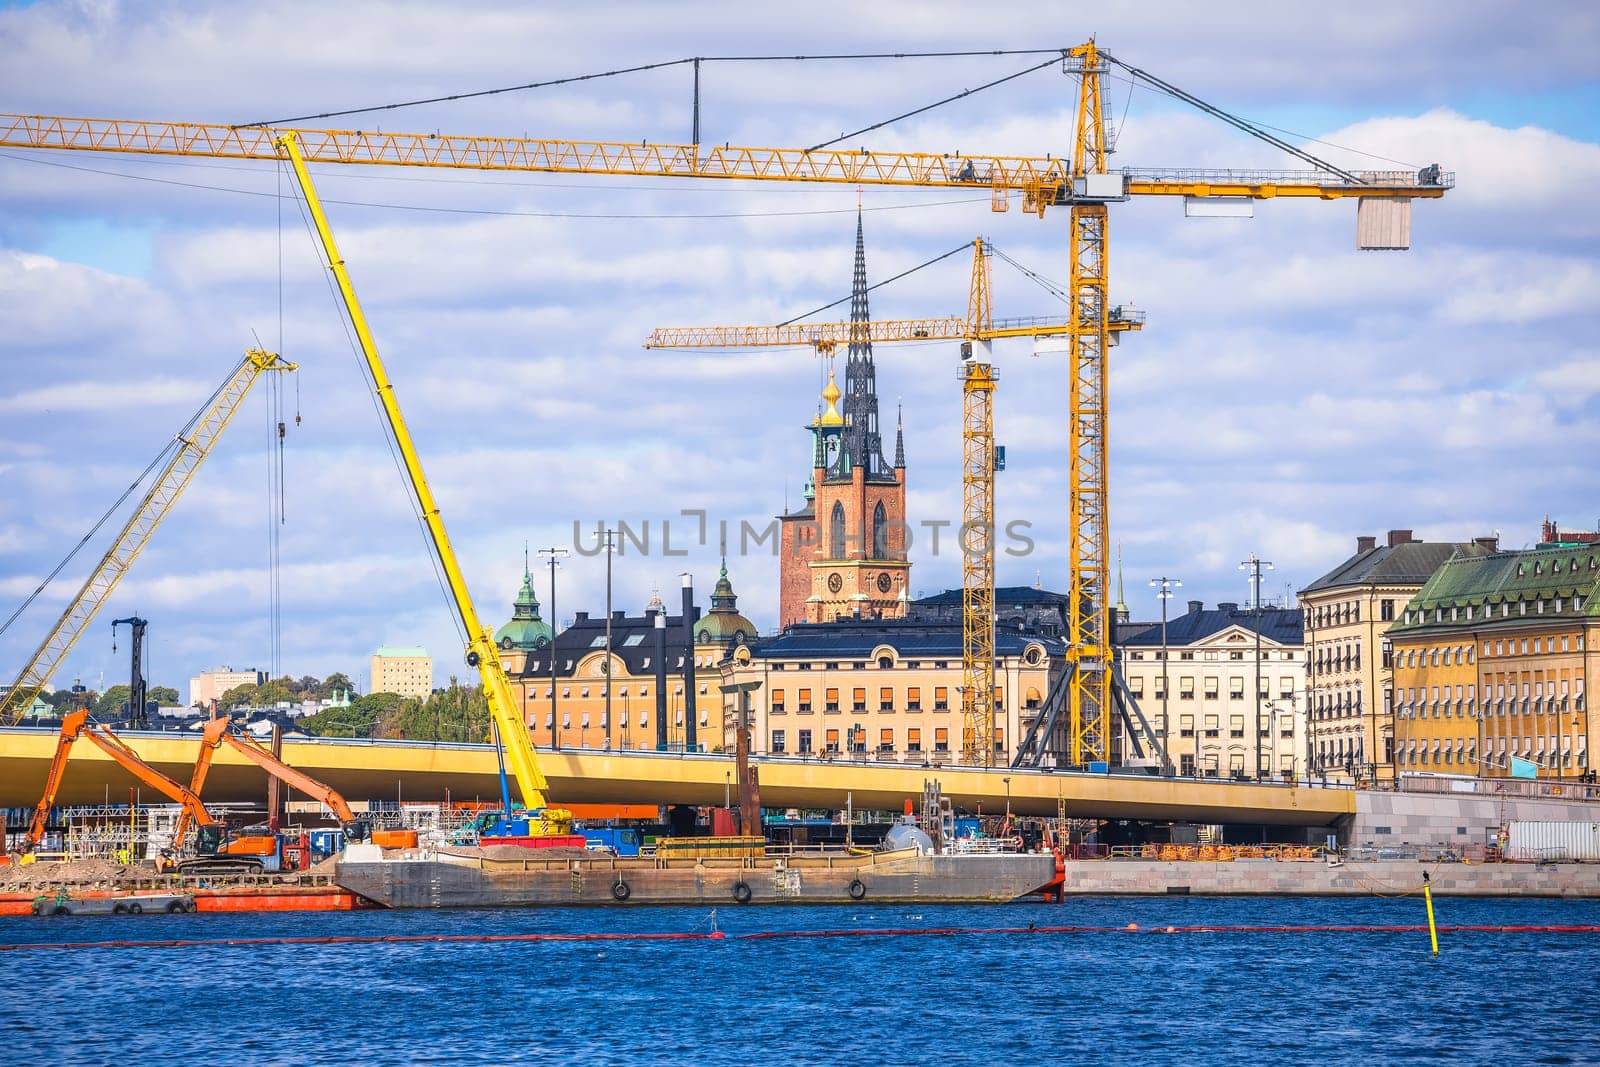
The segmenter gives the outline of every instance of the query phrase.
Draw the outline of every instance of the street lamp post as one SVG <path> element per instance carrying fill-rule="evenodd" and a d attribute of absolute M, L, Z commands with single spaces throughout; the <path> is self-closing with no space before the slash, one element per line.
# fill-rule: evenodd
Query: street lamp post
<path fill-rule="evenodd" d="M 552 746 L 559 750 L 560 742 L 557 697 L 557 638 L 558 616 L 556 610 L 556 588 L 555 575 L 558 564 L 558 557 L 571 554 L 569 550 L 553 546 L 548 548 L 537 550 L 540 555 L 547 556 L 550 570 L 550 592 L 549 596 L 551 637 L 550 646 L 550 695 Z"/>
<path fill-rule="evenodd" d="M 1149 580 L 1150 586 L 1157 589 L 1157 595 L 1161 605 L 1162 673 L 1162 722 L 1161 739 L 1164 758 L 1167 764 L 1163 771 L 1170 769 L 1172 765 L 1168 744 L 1169 719 L 1168 710 L 1169 690 L 1168 659 L 1168 601 L 1176 594 L 1172 591 L 1182 586 L 1181 580 L 1163 576 Z"/>
<path fill-rule="evenodd" d="M 1261 560 L 1252 552 L 1249 559 L 1239 564 L 1239 570 L 1249 573 L 1253 591 L 1253 607 L 1255 638 L 1255 658 L 1254 731 L 1256 735 L 1256 777 L 1260 779 L 1262 750 L 1260 734 L 1262 649 L 1261 644 L 1261 571 L 1274 569 L 1271 562 Z"/>
<path fill-rule="evenodd" d="M 1011 778 L 1007 776 L 1002 779 L 1006 789 L 1006 820 L 1009 825 L 1011 814 Z"/>

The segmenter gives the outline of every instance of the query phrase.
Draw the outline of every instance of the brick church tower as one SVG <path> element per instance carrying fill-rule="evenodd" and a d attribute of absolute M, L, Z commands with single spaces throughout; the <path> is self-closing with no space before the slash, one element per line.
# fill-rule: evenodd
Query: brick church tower
<path fill-rule="evenodd" d="M 893 466 L 883 456 L 870 332 L 863 231 L 858 214 L 851 314 L 852 338 L 848 347 L 843 394 L 835 383 L 832 370 L 822 396 L 825 408 L 808 428 L 813 438 L 813 471 L 806 490 L 806 505 L 792 513 L 780 516 L 780 626 L 845 618 L 902 618 L 909 600 L 903 428 L 898 424 Z"/>

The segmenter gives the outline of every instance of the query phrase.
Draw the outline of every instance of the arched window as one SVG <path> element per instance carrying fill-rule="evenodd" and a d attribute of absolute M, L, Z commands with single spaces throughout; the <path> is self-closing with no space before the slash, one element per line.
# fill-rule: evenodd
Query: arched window
<path fill-rule="evenodd" d="M 831 515 L 830 530 L 830 559 L 845 559 L 845 515 L 842 503 L 836 501 Z"/>
<path fill-rule="evenodd" d="M 872 545 L 872 559 L 888 559 L 888 536 L 886 511 L 881 501 L 876 506 L 873 516 Z"/>

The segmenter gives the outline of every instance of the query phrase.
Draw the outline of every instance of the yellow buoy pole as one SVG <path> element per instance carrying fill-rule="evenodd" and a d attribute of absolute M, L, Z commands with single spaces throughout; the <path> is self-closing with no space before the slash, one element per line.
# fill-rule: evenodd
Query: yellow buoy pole
<path fill-rule="evenodd" d="M 1432 952 L 1433 957 L 1439 956 L 1439 949 L 1435 918 L 1431 897 L 1430 877 L 1428 872 L 1423 872 L 1423 879 L 1424 883 L 1423 887 Z"/>

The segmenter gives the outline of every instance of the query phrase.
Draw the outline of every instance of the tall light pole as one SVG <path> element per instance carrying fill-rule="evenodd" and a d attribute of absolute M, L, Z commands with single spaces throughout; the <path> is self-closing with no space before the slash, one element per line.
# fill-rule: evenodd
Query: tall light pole
<path fill-rule="evenodd" d="M 551 634 L 550 653 L 550 698 L 552 743 L 553 747 L 559 749 L 559 725 L 557 701 L 557 652 L 558 618 L 556 610 L 556 589 L 555 574 L 558 564 L 558 557 L 571 554 L 569 550 L 556 546 L 537 550 L 540 555 L 547 556 L 550 570 L 550 593 L 549 597 Z"/>
<path fill-rule="evenodd" d="M 1253 552 L 1246 561 L 1240 563 L 1238 569 L 1248 573 L 1252 585 L 1255 638 L 1255 661 L 1254 732 L 1256 736 L 1256 779 L 1261 778 L 1261 763 L 1262 751 L 1260 731 L 1262 650 L 1261 645 L 1261 574 L 1263 570 L 1273 570 L 1273 563 L 1260 560 Z"/>
<path fill-rule="evenodd" d="M 1171 767 L 1171 759 L 1168 738 L 1169 725 L 1168 704 L 1168 601 L 1175 595 L 1174 590 L 1182 586 L 1181 580 L 1163 576 L 1149 580 L 1149 585 L 1157 590 L 1157 596 L 1161 603 L 1162 675 L 1162 723 L 1161 738 L 1163 751 L 1168 764 L 1163 771 Z M 1198 755 L 1198 740 L 1196 740 L 1196 752 Z"/>
<path fill-rule="evenodd" d="M 606 554 L 605 641 L 605 662 L 604 713 L 606 748 L 610 750 L 612 741 L 612 699 L 613 677 L 611 673 L 612 663 L 612 564 L 614 531 L 608 528 L 597 532 L 597 540 L 603 535 Z"/>

